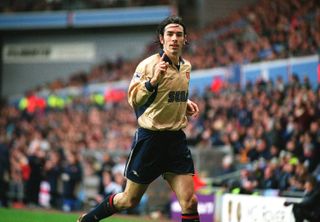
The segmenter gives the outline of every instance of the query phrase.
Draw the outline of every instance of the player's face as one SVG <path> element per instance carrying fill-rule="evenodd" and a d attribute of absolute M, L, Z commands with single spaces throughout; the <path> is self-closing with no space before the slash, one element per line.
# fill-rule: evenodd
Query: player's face
<path fill-rule="evenodd" d="M 177 24 L 170 24 L 165 27 L 163 36 L 160 36 L 160 40 L 163 45 L 163 50 L 164 50 L 166 54 L 171 55 L 180 56 L 182 51 L 183 46 L 185 42 L 185 36 L 182 25 Z"/>

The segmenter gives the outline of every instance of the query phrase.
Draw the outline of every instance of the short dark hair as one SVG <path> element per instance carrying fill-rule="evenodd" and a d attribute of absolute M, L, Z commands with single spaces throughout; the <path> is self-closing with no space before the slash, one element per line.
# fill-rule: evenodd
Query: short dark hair
<path fill-rule="evenodd" d="M 311 175 L 307 177 L 305 182 L 309 182 L 312 186 L 312 187 L 316 187 L 318 182 L 317 183 L 317 179 L 313 176 Z"/>
<path fill-rule="evenodd" d="M 160 41 L 160 35 L 163 36 L 164 34 L 164 30 L 167 25 L 172 24 L 178 24 L 182 26 L 183 28 L 184 35 L 186 35 L 186 27 L 182 20 L 182 18 L 178 16 L 170 16 L 166 18 L 158 25 L 157 32 L 157 42 L 160 46 L 160 48 L 163 48 L 163 46 Z"/>

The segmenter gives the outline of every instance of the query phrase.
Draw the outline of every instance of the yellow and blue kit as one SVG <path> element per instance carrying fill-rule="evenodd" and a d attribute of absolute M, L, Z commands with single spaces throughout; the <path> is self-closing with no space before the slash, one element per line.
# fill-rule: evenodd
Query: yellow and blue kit
<path fill-rule="evenodd" d="M 125 170 L 125 176 L 132 181 L 142 184 L 148 184 L 162 174 L 168 173 L 183 174 L 194 174 L 194 166 L 190 150 L 187 145 L 186 136 L 182 129 L 187 125 L 187 118 L 186 113 L 191 66 L 190 62 L 186 61 L 181 58 L 179 64 L 175 65 L 171 61 L 166 55 L 163 60 L 169 63 L 166 73 L 156 86 L 152 86 L 150 81 L 155 71 L 156 65 L 158 64 L 163 52 L 163 51 L 147 58 L 140 63 L 137 67 L 128 89 L 128 100 L 130 104 L 134 109 L 137 117 L 139 127 L 136 132 L 132 146 L 131 152 L 128 158 Z"/>
<path fill-rule="evenodd" d="M 188 92 L 191 67 L 191 63 L 181 58 L 178 66 L 174 65 L 166 55 L 163 60 L 169 63 L 167 70 L 160 82 L 154 88 L 150 83 L 150 79 L 152 78 L 155 68 L 161 57 L 163 52 L 159 53 L 151 56 L 141 62 L 137 67 L 129 87 L 128 94 L 128 99 L 130 104 L 135 110 L 139 126 L 146 129 L 155 130 L 178 130 L 186 127 L 187 123 L 186 111 L 188 96 Z"/>

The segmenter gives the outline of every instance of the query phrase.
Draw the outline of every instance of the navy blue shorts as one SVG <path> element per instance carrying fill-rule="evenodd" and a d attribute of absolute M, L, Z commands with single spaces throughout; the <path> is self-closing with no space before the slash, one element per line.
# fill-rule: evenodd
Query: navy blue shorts
<path fill-rule="evenodd" d="M 131 151 L 126 164 L 125 173 L 125 177 L 136 183 L 143 184 L 149 184 L 158 177 L 163 174 L 168 172 L 178 174 L 194 174 L 194 166 L 190 150 L 187 146 L 186 135 L 182 130 L 176 131 L 153 131 L 141 128 L 138 128 L 134 138 Z"/>

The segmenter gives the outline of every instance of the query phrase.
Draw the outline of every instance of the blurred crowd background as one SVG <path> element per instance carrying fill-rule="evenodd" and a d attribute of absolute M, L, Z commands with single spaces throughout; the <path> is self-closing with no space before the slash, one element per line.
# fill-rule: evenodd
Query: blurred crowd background
<path fill-rule="evenodd" d="M 72 75 L 67 81 L 58 80 L 30 89 L 18 103 L 10 104 L 4 97 L 1 102 L 0 117 L 0 205 L 17 207 L 32 206 L 41 206 L 69 211 L 82 209 L 86 206 L 92 206 L 102 200 L 105 195 L 122 191 L 125 184 L 123 173 L 124 167 L 136 126 L 136 119 L 126 100 L 126 94 L 121 91 L 116 91 L 105 97 L 97 95 L 77 96 L 61 101 L 52 92 L 51 99 L 46 100 L 36 95 L 39 91 L 45 89 L 52 91 L 72 86 L 82 87 L 88 84 L 130 79 L 138 62 L 144 57 L 157 51 L 156 45 L 152 42 L 146 44 L 144 54 L 130 61 L 119 57 L 116 61 L 107 61 L 93 66 L 90 72 Z M 272 189 L 279 192 L 294 191 L 302 192 L 304 182 L 308 176 L 313 175 L 320 181 L 320 87 L 310 82 L 308 76 L 298 76 L 292 73 L 286 82 L 280 77 L 275 81 L 260 79 L 255 82 L 247 82 L 245 87 L 222 81 L 218 89 L 206 88 L 204 93 L 193 92 L 190 96 L 200 107 L 201 112 L 198 118 L 192 119 L 185 130 L 190 147 L 195 150 L 210 150 L 219 147 L 227 147 L 230 152 L 223 157 L 218 176 L 239 172 L 238 176 L 222 180 L 218 183 L 212 183 L 205 173 L 199 171 L 201 186 L 217 186 L 225 188 L 225 192 L 252 194 L 258 190 Z M 191 28 L 188 32 L 188 45 L 183 56 L 193 64 L 193 70 L 279 59 L 320 53 L 320 11 L 319 2 L 315 0 L 297 0 L 275 1 L 262 0 L 245 7 L 201 29 Z M 104 1 L 98 0 L 76 1 L 52 1 L 0 1 L 0 11 L 4 13 L 27 11 L 60 10 L 70 7 L 77 8 L 126 7 L 162 4 L 167 4 L 169 1 Z M 148 194 L 146 194 L 138 208 L 126 213 L 146 214 L 148 210 Z M 164 205 L 163 212 L 169 210 Z"/>

